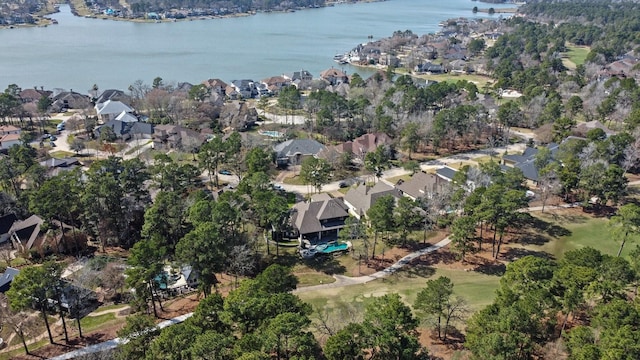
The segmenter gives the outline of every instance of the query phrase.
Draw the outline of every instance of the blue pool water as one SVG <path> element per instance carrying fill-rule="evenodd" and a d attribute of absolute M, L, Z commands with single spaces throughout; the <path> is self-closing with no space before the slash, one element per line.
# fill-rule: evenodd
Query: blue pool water
<path fill-rule="evenodd" d="M 282 136 L 282 135 L 283 134 L 278 131 L 261 131 L 260 134 L 271 137 L 278 138 Z"/>
<path fill-rule="evenodd" d="M 329 244 L 317 245 L 316 250 L 322 253 L 332 253 L 338 251 L 344 251 L 348 249 L 348 244 L 346 243 L 331 243 L 333 244 Z"/>

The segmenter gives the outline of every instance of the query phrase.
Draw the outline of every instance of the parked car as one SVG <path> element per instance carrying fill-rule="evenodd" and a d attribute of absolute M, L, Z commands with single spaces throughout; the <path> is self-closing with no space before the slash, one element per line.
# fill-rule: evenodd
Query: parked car
<path fill-rule="evenodd" d="M 50 141 L 49 145 L 52 147 L 56 147 L 55 143 L 52 141 Z"/>
<path fill-rule="evenodd" d="M 65 129 L 65 123 L 63 122 L 61 123 L 59 123 L 56 127 L 58 131 L 66 130 Z"/>
<path fill-rule="evenodd" d="M 345 181 L 340 181 L 338 185 L 339 185 L 340 188 L 345 188 L 349 186 L 347 182 Z"/>
<path fill-rule="evenodd" d="M 219 170 L 218 173 L 222 175 L 232 175 L 231 171 L 227 170 Z"/>
<path fill-rule="evenodd" d="M 56 141 L 57 139 L 57 137 L 53 135 L 50 135 L 49 138 L 50 141 Z"/>

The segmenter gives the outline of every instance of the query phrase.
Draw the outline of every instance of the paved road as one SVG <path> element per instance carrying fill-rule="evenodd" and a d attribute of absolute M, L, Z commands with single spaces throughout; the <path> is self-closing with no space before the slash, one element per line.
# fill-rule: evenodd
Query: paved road
<path fill-rule="evenodd" d="M 111 340 L 76 350 L 70 352 L 56 357 L 50 358 L 50 360 L 65 360 L 72 359 L 76 357 L 104 351 L 111 350 L 122 344 L 126 343 L 129 340 L 120 338 L 116 338 Z M 193 313 L 190 313 L 168 320 L 161 322 L 155 327 L 160 330 L 169 326 L 183 322 L 187 319 L 193 315 Z"/>

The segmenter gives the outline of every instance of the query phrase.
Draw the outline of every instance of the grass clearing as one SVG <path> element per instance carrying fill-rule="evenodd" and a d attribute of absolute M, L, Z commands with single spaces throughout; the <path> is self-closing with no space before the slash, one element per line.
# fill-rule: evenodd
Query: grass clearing
<path fill-rule="evenodd" d="M 50 152 L 50 154 L 53 158 L 57 158 L 59 159 L 68 157 L 72 157 L 76 155 L 75 153 L 70 152 L 62 150 L 55 150 L 57 151 Z"/>
<path fill-rule="evenodd" d="M 335 279 L 331 276 L 323 273 L 313 272 L 305 273 L 307 272 L 295 272 L 299 282 L 298 287 L 314 286 L 315 285 L 326 284 L 335 282 Z"/>
<path fill-rule="evenodd" d="M 571 45 L 567 46 L 568 50 L 566 54 L 571 62 L 577 66 L 584 64 L 587 56 L 591 50 L 589 47 L 583 46 Z"/>
<path fill-rule="evenodd" d="M 116 318 L 115 313 L 108 313 L 103 315 L 93 316 L 86 316 L 80 320 L 83 332 L 88 332 L 94 330 L 103 326 L 108 323 L 119 321 L 123 322 L 126 321 L 122 318 Z M 72 325 L 76 325 L 75 320 Z"/>
<path fill-rule="evenodd" d="M 495 291 L 498 287 L 500 277 L 473 272 L 466 272 L 462 270 L 436 269 L 426 267 L 417 273 L 414 269 L 400 272 L 389 277 L 364 284 L 354 285 L 336 288 L 305 292 L 298 295 L 302 300 L 310 304 L 316 309 L 324 309 L 330 312 L 337 311 L 344 307 L 353 306 L 357 308 L 363 307 L 368 298 L 381 296 L 391 293 L 398 293 L 407 304 L 412 305 L 415 301 L 418 292 L 426 286 L 426 280 L 435 279 L 440 276 L 448 276 L 454 284 L 454 292 L 467 300 L 471 309 L 475 311 L 491 303 L 495 296 Z"/>
<path fill-rule="evenodd" d="M 591 247 L 605 254 L 616 256 L 621 243 L 613 239 L 609 225 L 609 219 L 601 217 L 595 217 L 578 209 L 564 209 L 562 210 L 549 210 L 544 213 L 538 212 L 530 213 L 536 218 L 549 224 L 548 230 L 533 244 L 520 245 L 515 243 L 514 247 L 521 247 L 529 250 L 546 252 L 559 260 L 565 252 L 586 247 Z M 637 242 L 628 241 L 623 249 L 622 256 L 627 256 Z"/>

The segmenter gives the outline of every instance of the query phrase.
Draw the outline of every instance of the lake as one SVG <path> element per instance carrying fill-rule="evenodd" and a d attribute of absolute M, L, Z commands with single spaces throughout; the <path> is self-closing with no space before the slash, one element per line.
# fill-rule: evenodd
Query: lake
<path fill-rule="evenodd" d="M 72 16 L 68 5 L 60 5 L 60 12 L 52 15 L 60 24 L 46 27 L 21 28 L 0 30 L 0 88 L 4 89 L 8 84 L 15 83 L 24 88 L 36 86 L 71 89 L 84 93 L 95 83 L 102 89 L 114 88 L 125 89 L 139 78 L 148 84 L 159 75 L 166 83 L 185 81 L 195 84 L 209 78 L 219 78 L 227 82 L 236 79 L 260 80 L 268 77 L 303 69 L 318 77 L 320 72 L 331 67 L 339 67 L 348 73 L 358 72 L 365 78 L 372 71 L 335 63 L 332 56 L 350 50 L 358 44 L 369 41 L 368 36 L 378 39 L 391 36 L 395 30 L 410 30 L 419 35 L 438 31 L 440 21 L 461 16 L 471 18 L 492 17 L 484 13 L 473 14 L 471 10 L 474 6 L 485 8 L 513 7 L 514 5 L 485 4 L 466 0 L 391 0 L 379 2 L 349 4 L 285 13 L 261 13 L 251 16 L 163 23 L 139 23 L 85 18 Z"/>

